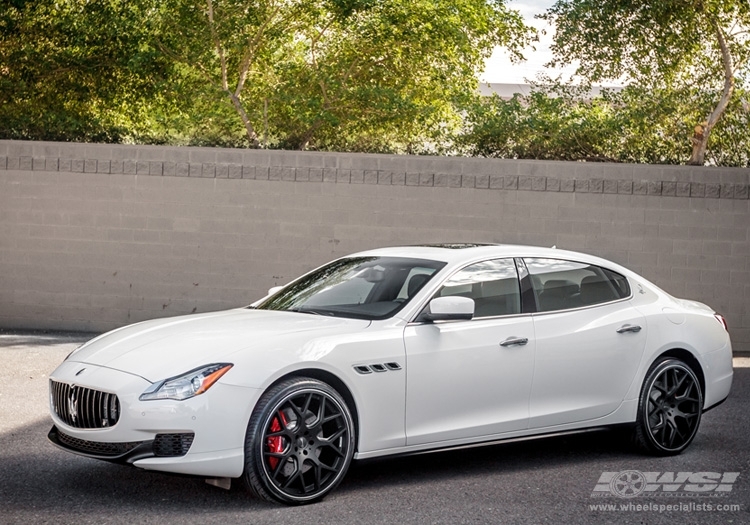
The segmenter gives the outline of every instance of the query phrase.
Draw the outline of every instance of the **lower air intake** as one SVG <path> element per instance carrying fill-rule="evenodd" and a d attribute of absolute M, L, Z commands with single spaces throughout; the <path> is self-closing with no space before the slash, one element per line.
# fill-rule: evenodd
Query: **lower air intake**
<path fill-rule="evenodd" d="M 176 434 L 157 434 L 153 443 L 153 451 L 156 457 L 176 457 L 186 455 L 192 445 L 194 438 L 194 433 L 180 433 Z"/>

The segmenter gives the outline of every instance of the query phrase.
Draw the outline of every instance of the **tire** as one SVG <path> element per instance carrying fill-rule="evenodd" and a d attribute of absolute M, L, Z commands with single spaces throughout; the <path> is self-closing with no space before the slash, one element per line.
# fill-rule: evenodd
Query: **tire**
<path fill-rule="evenodd" d="M 294 505 L 310 503 L 320 500 L 337 486 L 344 477 L 353 457 L 355 446 L 355 429 L 349 408 L 339 393 L 327 384 L 312 378 L 291 378 L 272 387 L 262 396 L 252 414 L 248 426 L 245 445 L 245 468 L 243 479 L 249 490 L 260 499 Z"/>
<path fill-rule="evenodd" d="M 638 413 L 634 433 L 635 444 L 642 450 L 655 455 L 666 456 L 679 454 L 689 446 L 696 434 L 699 426 L 703 407 L 703 394 L 699 380 L 691 367 L 678 358 L 666 357 L 655 362 L 647 374 L 642 387 L 639 400 Z"/>

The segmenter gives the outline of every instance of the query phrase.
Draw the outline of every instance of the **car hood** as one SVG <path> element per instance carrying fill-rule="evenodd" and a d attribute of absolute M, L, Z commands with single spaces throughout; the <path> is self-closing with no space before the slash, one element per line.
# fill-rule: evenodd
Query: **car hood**
<path fill-rule="evenodd" d="M 279 347 L 279 340 L 295 339 L 301 345 L 313 338 L 352 332 L 366 328 L 371 321 L 289 312 L 243 309 L 154 320 L 127 326 L 104 334 L 86 343 L 69 357 L 69 361 L 106 367 L 137 375 L 151 382 L 175 376 L 204 365 L 228 360 L 232 354 L 241 350 L 254 351 L 268 350 Z M 302 338 L 296 334 L 306 333 Z"/>

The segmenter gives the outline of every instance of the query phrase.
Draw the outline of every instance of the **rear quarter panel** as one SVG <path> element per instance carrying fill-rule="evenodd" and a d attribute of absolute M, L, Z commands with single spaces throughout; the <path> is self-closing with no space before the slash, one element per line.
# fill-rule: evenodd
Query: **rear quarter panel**
<path fill-rule="evenodd" d="M 630 281 L 634 288 L 633 304 L 646 316 L 647 330 L 646 347 L 638 375 L 639 380 L 635 381 L 627 399 L 637 399 L 645 376 L 652 365 L 658 358 L 671 350 L 681 349 L 687 351 L 699 362 L 705 382 L 704 408 L 708 408 L 724 399 L 728 395 L 732 379 L 732 350 L 729 334 L 713 315 L 713 311 L 705 306 L 675 299 L 648 283 Z"/>

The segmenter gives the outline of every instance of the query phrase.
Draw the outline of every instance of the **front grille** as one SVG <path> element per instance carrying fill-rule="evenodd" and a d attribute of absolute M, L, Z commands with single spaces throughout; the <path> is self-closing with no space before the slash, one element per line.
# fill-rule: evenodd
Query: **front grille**
<path fill-rule="evenodd" d="M 181 433 L 177 434 L 157 434 L 153 443 L 153 451 L 156 457 L 176 457 L 186 455 L 192 444 L 194 437 L 194 433 Z"/>
<path fill-rule="evenodd" d="M 70 427 L 85 429 L 107 428 L 115 425 L 119 419 L 120 411 L 119 400 L 115 394 L 100 391 L 50 380 L 50 397 L 52 409 L 57 416 Z"/>
<path fill-rule="evenodd" d="M 96 442 L 78 439 L 58 431 L 57 437 L 61 443 L 74 450 L 84 453 L 98 456 L 111 457 L 116 457 L 124 455 L 143 443 L 144 442 L 130 442 L 112 443 Z"/>

